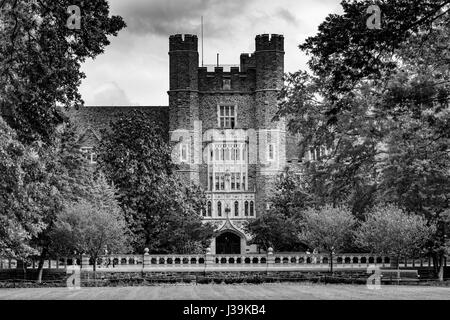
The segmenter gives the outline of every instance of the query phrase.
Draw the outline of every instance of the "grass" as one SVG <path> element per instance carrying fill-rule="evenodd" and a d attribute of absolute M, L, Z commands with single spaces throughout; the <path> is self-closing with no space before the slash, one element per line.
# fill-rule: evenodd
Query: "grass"
<path fill-rule="evenodd" d="M 220 300 L 234 300 L 238 299 L 259 300 L 315 300 L 320 299 L 343 300 L 393 300 L 416 299 L 422 300 L 433 299 L 439 299 L 450 300 L 450 287 L 391 285 L 386 285 L 377 290 L 370 290 L 364 285 L 348 285 L 301 283 L 266 283 L 257 285 L 249 284 L 235 284 L 231 285 L 217 284 L 194 285 L 188 284 L 166 285 L 144 287 L 84 288 L 77 290 L 70 290 L 66 288 L 5 289 L 0 289 L 0 300 L 87 300 Z"/>

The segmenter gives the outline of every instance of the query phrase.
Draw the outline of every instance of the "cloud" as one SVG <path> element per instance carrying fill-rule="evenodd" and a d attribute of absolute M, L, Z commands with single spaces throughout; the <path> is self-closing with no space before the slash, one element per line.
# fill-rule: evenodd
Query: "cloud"
<path fill-rule="evenodd" d="M 286 9 L 282 8 L 278 10 L 278 16 L 279 16 L 287 22 L 294 25 L 294 26 L 298 25 L 298 21 L 296 17 L 289 11 Z"/>
<path fill-rule="evenodd" d="M 153 34 L 166 37 L 169 35 L 179 33 L 188 33 L 199 34 L 201 25 L 201 16 L 204 16 L 205 25 L 208 31 L 208 36 L 212 38 L 219 37 L 226 35 L 230 32 L 230 26 L 233 26 L 233 21 L 238 21 L 245 18 L 247 7 L 256 0 L 225 0 L 154 0 L 150 2 L 147 0 L 135 0 L 131 6 L 128 1 L 118 0 L 112 0 L 111 5 L 117 13 L 124 17 L 128 27 L 128 32 L 136 34 Z"/>
<path fill-rule="evenodd" d="M 109 82 L 103 84 L 93 91 L 91 99 L 88 99 L 86 105 L 97 106 L 126 106 L 133 105 L 129 99 L 123 89 L 118 86 L 115 82 Z"/>

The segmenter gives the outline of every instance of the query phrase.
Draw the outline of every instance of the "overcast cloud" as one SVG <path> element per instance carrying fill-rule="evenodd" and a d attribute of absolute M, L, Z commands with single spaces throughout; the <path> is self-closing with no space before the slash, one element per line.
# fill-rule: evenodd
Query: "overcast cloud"
<path fill-rule="evenodd" d="M 215 64 L 216 53 L 220 53 L 220 62 L 224 64 L 238 64 L 240 52 L 254 52 L 254 39 L 257 34 L 268 33 L 277 33 L 285 35 L 285 64 L 287 73 L 306 68 L 307 57 L 297 48 L 307 37 L 316 34 L 318 26 L 328 14 L 342 12 L 338 0 L 207 0 L 110 0 L 112 14 L 121 15 L 129 26 L 119 33 L 118 37 L 111 39 L 111 44 L 102 55 L 95 60 L 86 62 L 83 69 L 87 76 L 80 89 L 86 105 L 168 105 L 168 37 L 172 34 L 181 33 L 200 34 L 201 16 L 204 16 L 205 44 L 205 64 Z"/>

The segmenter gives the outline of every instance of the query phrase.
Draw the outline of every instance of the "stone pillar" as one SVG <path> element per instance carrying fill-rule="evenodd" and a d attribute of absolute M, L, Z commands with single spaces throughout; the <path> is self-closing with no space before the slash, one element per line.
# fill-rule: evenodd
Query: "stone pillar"
<path fill-rule="evenodd" d="M 207 248 L 205 258 L 205 272 L 208 268 L 209 269 L 215 266 L 214 256 L 211 252 L 210 248 Z"/>
<path fill-rule="evenodd" d="M 275 260 L 273 249 L 274 248 L 268 248 L 267 255 L 267 271 L 268 271 L 274 266 Z"/>
<path fill-rule="evenodd" d="M 144 251 L 143 264 L 143 269 L 150 267 L 151 263 L 151 258 L 149 254 L 149 249 L 147 248 L 146 247 Z"/>

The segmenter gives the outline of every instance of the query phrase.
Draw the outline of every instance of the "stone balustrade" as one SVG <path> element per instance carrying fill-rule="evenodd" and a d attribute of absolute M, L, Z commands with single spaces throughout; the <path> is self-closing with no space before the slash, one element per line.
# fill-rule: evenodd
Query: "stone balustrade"
<path fill-rule="evenodd" d="M 297 271 L 314 269 L 325 270 L 329 269 L 330 263 L 329 254 L 281 253 L 274 254 L 270 252 L 268 254 L 224 255 L 202 254 L 170 255 L 131 254 L 101 256 L 96 259 L 96 270 L 134 271 L 138 270 L 155 271 L 173 270 L 194 271 L 203 271 L 208 270 L 212 271 L 229 269 L 247 271 L 276 270 L 284 270 Z M 346 254 L 337 254 L 333 256 L 333 266 L 335 270 L 344 269 L 366 269 L 370 264 L 382 267 L 392 267 L 391 257 L 370 254 L 352 253 Z M 61 258 L 54 260 L 45 260 L 44 269 L 64 269 L 70 266 L 79 266 L 83 269 L 93 269 L 94 260 L 85 254 L 81 256 Z M 402 268 L 409 267 L 432 267 L 432 261 L 428 258 L 409 259 L 401 258 L 398 265 Z M 23 268 L 22 264 L 14 259 L 0 259 L 0 269 L 6 269 Z M 27 268 L 34 269 L 38 268 L 37 261 L 27 262 Z"/>

